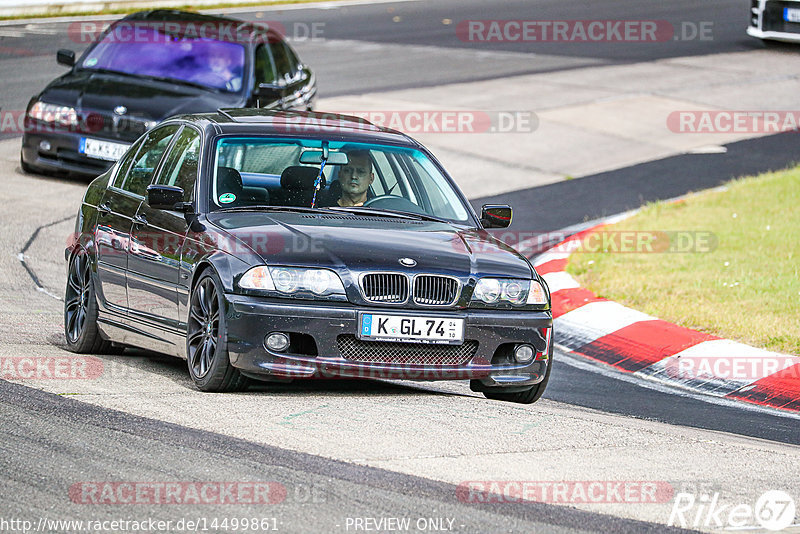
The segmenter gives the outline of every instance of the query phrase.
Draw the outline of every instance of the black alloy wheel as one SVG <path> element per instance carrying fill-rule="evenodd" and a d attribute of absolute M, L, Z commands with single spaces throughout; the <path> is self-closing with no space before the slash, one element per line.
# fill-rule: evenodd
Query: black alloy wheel
<path fill-rule="evenodd" d="M 124 347 L 114 345 L 101 337 L 97 323 L 98 314 L 96 297 L 93 284 L 90 258 L 85 250 L 80 249 L 71 257 L 64 302 L 64 324 L 67 347 L 70 351 L 78 353 L 104 353 L 121 351 Z"/>
<path fill-rule="evenodd" d="M 198 389 L 211 392 L 226 392 L 244 389 L 249 382 L 230 362 L 227 350 L 227 332 L 223 298 L 221 291 L 221 284 L 215 273 L 209 270 L 202 274 L 194 288 L 190 299 L 186 341 L 187 345 L 187 360 L 190 376 Z"/>

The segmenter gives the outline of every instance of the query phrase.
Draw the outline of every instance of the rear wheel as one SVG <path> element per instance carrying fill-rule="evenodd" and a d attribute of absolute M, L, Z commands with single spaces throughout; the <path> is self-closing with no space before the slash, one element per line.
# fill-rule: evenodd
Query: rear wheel
<path fill-rule="evenodd" d="M 117 350 L 121 351 L 121 346 L 113 345 L 108 341 L 102 338 L 98 330 L 97 321 L 98 314 L 96 297 L 91 276 L 91 265 L 88 255 L 83 249 L 72 256 L 68 272 L 67 285 L 65 293 L 64 318 L 65 334 L 68 349 L 73 352 L 80 353 L 105 353 Z"/>
<path fill-rule="evenodd" d="M 210 392 L 225 392 L 243 390 L 249 382 L 247 378 L 241 375 L 240 371 L 231 365 L 227 349 L 227 329 L 221 285 L 216 274 L 209 270 L 203 274 L 193 289 L 190 301 L 187 329 L 187 360 L 190 376 L 198 389 Z"/>

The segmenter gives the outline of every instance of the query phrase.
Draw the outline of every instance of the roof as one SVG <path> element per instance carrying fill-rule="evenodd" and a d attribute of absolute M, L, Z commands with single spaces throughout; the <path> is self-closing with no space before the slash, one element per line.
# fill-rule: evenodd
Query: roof
<path fill-rule="evenodd" d="M 265 23 L 256 23 L 215 15 L 209 15 L 186 11 L 163 9 L 134 12 L 114 23 L 153 23 L 159 27 L 164 23 L 178 23 L 177 26 L 165 26 L 164 30 L 180 35 L 186 33 L 193 36 L 211 37 L 225 41 L 236 41 L 241 40 L 243 36 L 251 34 L 260 35 L 268 35 L 272 38 L 282 35 L 278 28 L 271 28 Z"/>
<path fill-rule="evenodd" d="M 214 124 L 224 133 L 242 133 L 246 134 L 261 133 L 271 134 L 282 133 L 305 137 L 332 137 L 364 140 L 365 138 L 408 145 L 417 146 L 415 141 L 402 132 L 374 125 L 365 119 L 359 117 L 334 113 L 318 112 L 282 111 L 259 108 L 234 108 L 219 110 L 215 113 L 197 114 L 182 116 L 182 120 L 208 121 Z"/>

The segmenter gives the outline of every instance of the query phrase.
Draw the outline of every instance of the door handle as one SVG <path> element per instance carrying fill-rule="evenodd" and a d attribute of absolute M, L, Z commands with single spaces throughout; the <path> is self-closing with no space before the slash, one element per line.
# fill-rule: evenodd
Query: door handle
<path fill-rule="evenodd" d="M 148 224 L 147 220 L 145 216 L 141 214 L 138 214 L 134 216 L 133 220 L 133 224 L 137 226 L 142 226 L 146 227 Z"/>
<path fill-rule="evenodd" d="M 108 215 L 111 211 L 111 206 L 107 203 L 102 203 L 97 207 L 97 211 L 99 215 L 104 216 Z"/>

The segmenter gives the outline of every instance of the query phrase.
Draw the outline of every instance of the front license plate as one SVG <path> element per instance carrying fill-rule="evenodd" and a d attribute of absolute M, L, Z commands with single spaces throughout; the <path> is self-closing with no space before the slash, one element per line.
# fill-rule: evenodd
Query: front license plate
<path fill-rule="evenodd" d="M 444 318 L 374 314 L 363 313 L 360 317 L 360 339 L 405 342 L 409 341 L 436 344 L 462 344 L 464 336 L 464 319 L 456 318 Z"/>
<path fill-rule="evenodd" d="M 784 8 L 784 20 L 789 22 L 793 22 L 795 23 L 800 22 L 800 9 L 794 8 Z"/>
<path fill-rule="evenodd" d="M 121 143 L 117 143 L 88 138 L 81 138 L 80 147 L 80 152 L 85 155 L 94 158 L 111 161 L 115 161 L 121 158 L 126 152 L 130 145 Z"/>

